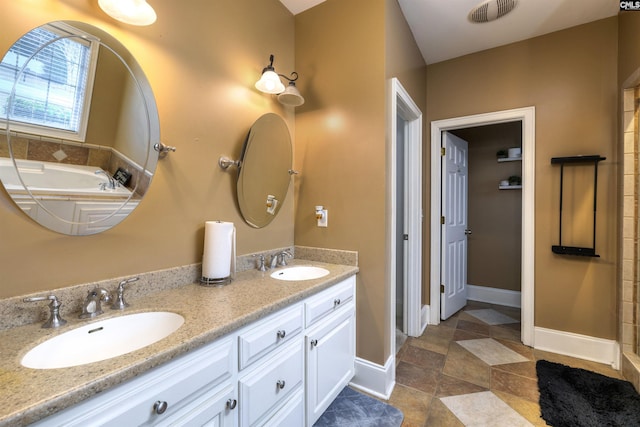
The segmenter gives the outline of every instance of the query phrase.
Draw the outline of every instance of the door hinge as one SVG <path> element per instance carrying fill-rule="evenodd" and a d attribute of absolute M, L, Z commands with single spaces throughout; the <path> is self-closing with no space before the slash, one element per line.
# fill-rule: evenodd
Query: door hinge
<path fill-rule="evenodd" d="M 403 234 L 403 240 L 408 241 L 409 239 L 409 235 L 407 234 Z"/>
<path fill-rule="evenodd" d="M 445 293 L 445 287 L 442 283 L 440 286 L 440 293 L 443 294 Z"/>
<path fill-rule="evenodd" d="M 441 156 L 445 156 L 446 152 L 446 148 L 445 147 L 441 147 Z"/>
<path fill-rule="evenodd" d="M 441 216 L 441 225 L 444 225 L 445 223 L 445 216 Z"/>

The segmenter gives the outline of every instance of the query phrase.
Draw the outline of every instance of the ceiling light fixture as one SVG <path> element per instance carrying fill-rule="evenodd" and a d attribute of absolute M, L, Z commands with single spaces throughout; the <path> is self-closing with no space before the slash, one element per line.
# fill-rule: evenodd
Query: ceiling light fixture
<path fill-rule="evenodd" d="M 98 0 L 98 4 L 103 11 L 113 18 L 121 22 L 133 25 L 142 26 L 150 25 L 156 21 L 157 16 L 153 8 L 144 0 Z"/>
<path fill-rule="evenodd" d="M 484 23 L 493 21 L 504 16 L 512 11 L 516 7 L 518 0 L 486 0 L 475 7 L 469 12 L 468 18 L 471 22 L 478 23 Z"/>
<path fill-rule="evenodd" d="M 305 101 L 295 85 L 295 82 L 298 78 L 298 73 L 294 71 L 291 73 L 292 79 L 286 76 L 275 72 L 275 68 L 273 67 L 274 55 L 271 53 L 269 65 L 263 69 L 261 78 L 256 82 L 255 87 L 262 92 L 270 94 L 278 94 L 278 101 L 284 105 L 294 106 L 294 107 L 302 105 Z M 280 79 L 281 77 L 285 79 L 289 82 L 286 88 L 285 87 Z"/>

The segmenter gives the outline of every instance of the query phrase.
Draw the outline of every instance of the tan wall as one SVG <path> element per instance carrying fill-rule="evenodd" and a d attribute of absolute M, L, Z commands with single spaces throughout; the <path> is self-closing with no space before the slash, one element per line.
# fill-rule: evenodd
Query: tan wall
<path fill-rule="evenodd" d="M 294 64 L 294 18 L 279 1 L 193 0 L 187 8 L 179 1 L 154 1 L 159 20 L 150 27 L 135 27 L 117 23 L 104 15 L 95 2 L 43 0 L 2 2 L 0 9 L 0 51 L 4 51 L 25 32 L 48 21 L 66 19 L 84 21 L 99 27 L 118 38 L 136 57 L 151 83 L 159 107 L 162 141 L 179 149 L 159 162 L 155 178 L 144 200 L 128 219 L 108 232 L 88 237 L 69 237 L 46 230 L 29 220 L 12 202 L 4 191 L 0 189 L 0 298 L 148 271 L 201 262 L 205 220 L 216 219 L 235 222 L 237 229 L 239 255 L 293 244 L 293 185 L 279 215 L 267 228 L 258 230 L 245 225 L 239 214 L 234 197 L 235 173 L 222 172 L 216 163 L 220 155 L 239 156 L 243 141 L 252 123 L 264 113 L 275 112 L 285 116 L 293 133 L 293 109 L 285 109 L 272 97 L 257 92 L 253 86 L 271 53 L 275 54 L 277 71 L 284 73 L 292 71 Z"/>
<path fill-rule="evenodd" d="M 619 15 L 618 71 L 619 83 L 627 88 L 631 84 L 636 85 L 640 80 L 640 43 L 637 42 L 640 40 L 640 13 L 628 12 L 621 12 Z M 633 80 L 629 81 L 630 77 Z M 628 80 L 629 82 L 625 85 Z"/>
<path fill-rule="evenodd" d="M 357 333 L 357 356 L 383 364 L 389 354 L 389 286 L 386 268 L 386 243 L 387 147 L 386 143 L 387 97 L 386 77 L 398 76 L 419 105 L 424 108 L 425 75 L 424 64 L 396 2 L 384 0 L 330 0 L 296 16 L 296 68 L 307 78 L 299 84 L 308 101 L 296 111 L 296 166 L 302 170 L 302 184 L 297 188 L 295 242 L 301 245 L 357 250 L 359 254 Z M 314 205 L 322 205 L 329 209 L 329 228 L 315 227 Z"/>
<path fill-rule="evenodd" d="M 497 163 L 496 155 L 498 150 L 521 146 L 521 126 L 519 122 L 476 127 L 452 132 L 468 142 L 468 159 L 469 163 L 468 182 L 468 226 L 472 233 L 468 236 L 467 283 L 471 285 L 517 291 L 521 291 L 521 261 L 522 191 L 513 189 L 503 190 L 498 189 L 499 182 L 513 175 L 522 176 L 522 163 L 518 161 Z"/>
<path fill-rule="evenodd" d="M 330 0 L 296 16 L 296 67 L 305 79 L 299 83 L 307 101 L 305 105 L 298 108 L 296 116 L 296 147 L 295 164 L 301 171 L 301 184 L 296 194 L 295 241 L 298 245 L 358 250 L 360 270 L 357 286 L 357 351 L 359 356 L 378 363 L 383 362 L 382 343 L 386 326 L 385 263 L 385 127 L 384 34 L 384 0 Z M 328 211 L 328 228 L 317 228 L 314 214 L 314 205 L 323 205 Z"/>
<path fill-rule="evenodd" d="M 535 105 L 536 112 L 535 279 L 535 326 L 610 339 L 616 339 L 616 307 L 617 223 L 617 111 L 618 107 L 617 72 L 617 18 L 614 17 L 570 29 L 428 66 L 427 95 L 427 113 L 429 121 Z M 599 154 L 608 158 L 600 164 L 598 197 L 597 250 L 602 258 L 584 258 L 554 255 L 550 247 L 557 243 L 559 174 L 550 164 L 550 157 L 577 154 Z"/>

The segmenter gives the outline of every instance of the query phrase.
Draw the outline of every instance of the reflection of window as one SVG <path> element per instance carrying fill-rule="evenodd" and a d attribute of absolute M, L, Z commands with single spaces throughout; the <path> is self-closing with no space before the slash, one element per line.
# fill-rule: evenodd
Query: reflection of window
<path fill-rule="evenodd" d="M 97 57 L 98 42 L 76 29 L 61 22 L 42 26 L 27 33 L 12 46 L 0 63 L 0 114 L 4 122 L 8 116 L 11 121 L 11 130 L 76 140 L 84 140 L 88 118 L 91 95 Z M 11 94 L 15 83 L 15 95 L 11 101 Z"/>

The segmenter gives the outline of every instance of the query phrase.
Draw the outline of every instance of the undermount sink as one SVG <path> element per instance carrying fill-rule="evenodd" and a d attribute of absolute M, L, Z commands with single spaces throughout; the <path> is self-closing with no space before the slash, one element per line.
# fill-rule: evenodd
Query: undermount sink
<path fill-rule="evenodd" d="M 69 331 L 53 337 L 31 349 L 21 360 L 21 364 L 27 368 L 40 369 L 49 369 L 62 368 L 81 365 L 108 359 L 137 350 L 154 343 L 170 335 L 183 325 L 184 319 L 181 315 L 169 312 L 145 312 L 110 318 L 89 324 Z"/>
<path fill-rule="evenodd" d="M 279 280 L 288 281 L 298 281 L 315 279 L 323 277 L 329 274 L 329 271 L 325 268 L 313 266 L 293 266 L 277 270 L 272 273 L 271 277 Z"/>

